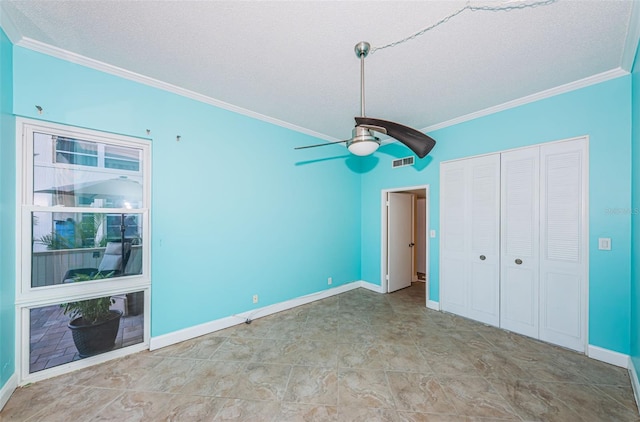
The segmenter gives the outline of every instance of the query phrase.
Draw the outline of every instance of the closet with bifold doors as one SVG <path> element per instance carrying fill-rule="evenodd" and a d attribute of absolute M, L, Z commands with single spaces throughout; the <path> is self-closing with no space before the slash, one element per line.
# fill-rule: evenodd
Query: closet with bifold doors
<path fill-rule="evenodd" d="M 440 163 L 440 197 L 440 276 L 441 308 L 446 311 L 521 334 L 579 351 L 585 351 L 587 330 L 588 204 L 588 139 L 584 137 Z"/>

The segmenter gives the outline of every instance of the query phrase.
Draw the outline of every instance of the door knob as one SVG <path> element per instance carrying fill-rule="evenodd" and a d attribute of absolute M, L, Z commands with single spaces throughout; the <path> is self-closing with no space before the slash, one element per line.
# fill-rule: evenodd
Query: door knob
<path fill-rule="evenodd" d="M 415 246 L 415 243 L 411 243 L 410 242 L 409 247 L 411 247 Z"/>
<path fill-rule="evenodd" d="M 515 263 L 518 265 L 522 264 L 523 261 L 521 259 L 517 259 L 516 258 Z"/>
<path fill-rule="evenodd" d="M 480 255 L 479 259 L 484 261 L 486 258 L 486 256 L 484 255 Z"/>

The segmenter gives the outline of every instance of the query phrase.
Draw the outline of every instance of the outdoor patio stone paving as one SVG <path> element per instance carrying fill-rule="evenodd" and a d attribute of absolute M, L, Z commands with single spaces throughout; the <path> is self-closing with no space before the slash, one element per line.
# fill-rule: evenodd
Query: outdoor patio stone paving
<path fill-rule="evenodd" d="M 30 335 L 30 373 L 67 363 L 80 359 L 72 337 L 71 330 L 66 326 L 70 320 L 69 315 L 64 315 L 63 310 L 59 305 L 53 305 L 30 310 Z M 143 341 L 143 314 L 132 316 L 122 316 L 115 344 L 114 349 L 129 346 Z"/>

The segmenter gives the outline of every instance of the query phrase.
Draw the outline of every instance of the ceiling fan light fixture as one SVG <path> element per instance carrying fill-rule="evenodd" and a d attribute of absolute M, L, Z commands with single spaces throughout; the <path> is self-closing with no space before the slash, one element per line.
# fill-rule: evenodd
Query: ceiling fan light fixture
<path fill-rule="evenodd" d="M 352 132 L 352 138 L 347 143 L 348 150 L 353 154 L 359 156 L 366 156 L 370 155 L 376 151 L 380 144 L 379 138 L 373 136 L 367 128 L 356 126 Z"/>

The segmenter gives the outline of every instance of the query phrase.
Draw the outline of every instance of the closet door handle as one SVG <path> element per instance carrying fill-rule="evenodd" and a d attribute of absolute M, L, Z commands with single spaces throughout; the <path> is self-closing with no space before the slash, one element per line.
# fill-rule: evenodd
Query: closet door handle
<path fill-rule="evenodd" d="M 486 257 L 485 255 L 480 255 L 479 259 L 483 261 L 487 258 Z"/>
<path fill-rule="evenodd" d="M 521 265 L 523 261 L 520 259 L 516 259 L 515 262 L 517 265 Z"/>

